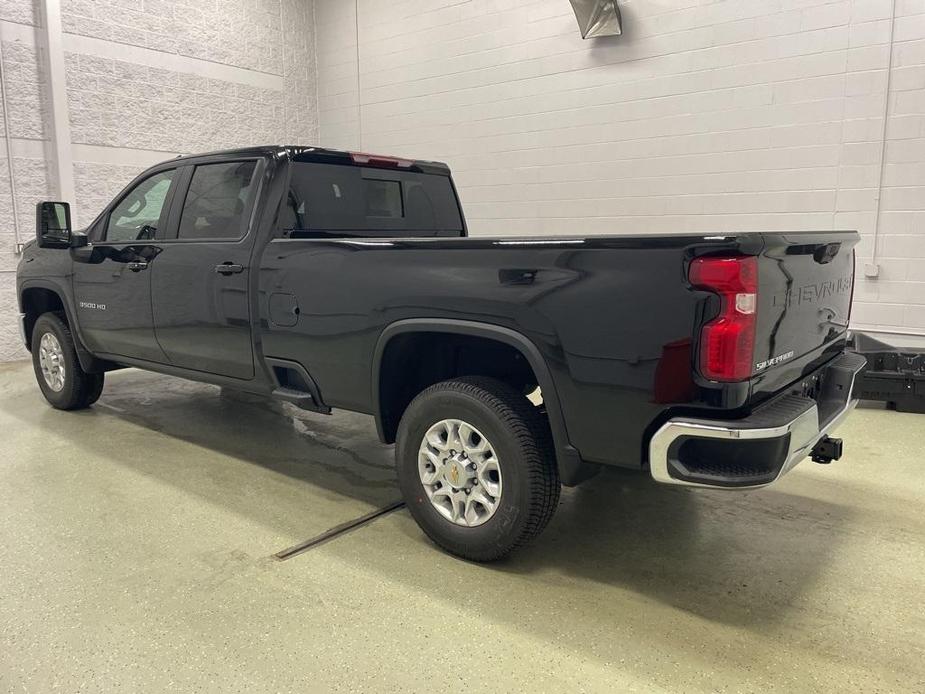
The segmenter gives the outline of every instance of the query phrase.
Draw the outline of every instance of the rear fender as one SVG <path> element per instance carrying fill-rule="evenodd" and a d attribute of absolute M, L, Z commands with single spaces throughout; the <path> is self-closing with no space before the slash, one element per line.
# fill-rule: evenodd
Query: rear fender
<path fill-rule="evenodd" d="M 573 486 L 593 475 L 599 470 L 598 466 L 582 460 L 577 450 L 570 443 L 557 392 L 546 362 L 536 345 L 521 333 L 501 326 L 473 321 L 450 319 L 406 319 L 390 324 L 381 332 L 375 347 L 372 370 L 372 400 L 378 435 L 383 442 L 388 442 L 383 421 L 380 394 L 381 368 L 383 356 L 389 341 L 398 335 L 413 332 L 431 332 L 473 336 L 495 340 L 517 349 L 531 366 L 541 389 L 554 444 L 556 458 L 561 480 L 566 486 Z"/>

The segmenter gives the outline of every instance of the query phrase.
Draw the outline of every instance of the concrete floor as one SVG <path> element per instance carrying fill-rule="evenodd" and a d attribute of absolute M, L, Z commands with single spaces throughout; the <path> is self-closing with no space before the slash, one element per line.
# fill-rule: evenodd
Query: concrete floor
<path fill-rule="evenodd" d="M 706 493 L 657 486 L 641 475 L 607 473 L 579 489 L 565 491 L 558 515 L 539 542 L 502 564 L 470 565 L 435 550 L 403 510 L 288 561 L 274 561 L 273 553 L 397 498 L 390 449 L 377 443 L 369 418 L 346 414 L 324 417 L 246 396 L 219 396 L 219 389 L 132 370 L 111 374 L 99 405 L 80 413 L 59 413 L 43 403 L 28 364 L 0 366 L 0 690 L 20 692 L 77 691 L 525 691 L 922 691 L 925 686 L 925 417 L 878 410 L 859 410 L 843 429 L 847 455 L 829 468 L 805 462 L 774 489 L 749 493 Z"/>

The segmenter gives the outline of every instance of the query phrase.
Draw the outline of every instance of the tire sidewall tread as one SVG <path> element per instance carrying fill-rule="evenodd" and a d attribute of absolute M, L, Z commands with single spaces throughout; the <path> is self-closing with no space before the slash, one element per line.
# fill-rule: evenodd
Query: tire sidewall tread
<path fill-rule="evenodd" d="M 80 365 L 73 336 L 63 316 L 58 312 L 42 314 L 36 321 L 31 337 L 33 367 L 38 384 L 46 400 L 56 409 L 71 410 L 86 408 L 98 399 L 102 391 L 104 380 L 104 373 L 86 373 Z M 61 391 L 53 391 L 44 379 L 39 359 L 40 344 L 42 336 L 48 332 L 55 336 L 62 348 L 65 370 L 65 383 Z"/>
<path fill-rule="evenodd" d="M 432 540 L 451 553 L 476 561 L 492 561 L 500 558 L 529 542 L 546 527 L 558 503 L 560 484 L 547 421 L 523 394 L 502 381 L 486 377 L 461 377 L 433 385 L 420 393 L 407 408 L 399 426 L 396 453 L 400 486 L 413 517 Z M 459 418 L 472 424 L 490 440 L 501 462 L 502 497 L 495 515 L 483 524 L 472 528 L 455 525 L 439 514 L 426 496 L 418 474 L 418 451 L 424 434 L 430 426 L 444 418 Z"/>

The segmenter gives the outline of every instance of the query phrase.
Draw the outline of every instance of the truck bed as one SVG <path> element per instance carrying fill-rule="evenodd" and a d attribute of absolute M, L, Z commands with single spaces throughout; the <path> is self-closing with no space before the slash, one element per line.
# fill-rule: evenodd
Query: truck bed
<path fill-rule="evenodd" d="M 856 232 L 815 232 L 535 238 L 277 239 L 268 244 L 261 261 L 260 307 L 270 307 L 269 294 L 287 294 L 299 309 L 298 324 L 282 327 L 268 312 L 260 315 L 263 349 L 268 357 L 300 360 L 317 383 L 327 405 L 377 413 L 370 371 L 381 332 L 390 324 L 409 319 L 459 320 L 494 324 L 524 334 L 548 363 L 568 434 L 583 460 L 639 467 L 645 459 L 645 441 L 659 422 L 677 412 L 706 414 L 721 410 L 732 416 L 743 416 L 771 395 L 827 361 L 843 349 L 845 326 L 828 322 L 830 310 L 846 325 Z M 760 257 L 759 319 L 754 357 L 756 365 L 773 359 L 743 383 L 716 383 L 698 376 L 695 361 L 698 328 L 716 309 L 714 295 L 692 289 L 685 274 L 688 261 L 696 254 L 751 254 Z M 837 244 L 836 254 L 823 265 L 814 260 L 813 252 Z"/>

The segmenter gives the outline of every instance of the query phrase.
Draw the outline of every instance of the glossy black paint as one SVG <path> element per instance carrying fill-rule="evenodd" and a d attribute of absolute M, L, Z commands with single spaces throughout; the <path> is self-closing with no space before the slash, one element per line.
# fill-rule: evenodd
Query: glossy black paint
<path fill-rule="evenodd" d="M 159 246 L 150 244 L 121 243 L 110 245 L 95 245 L 86 256 L 86 262 L 72 262 L 74 300 L 82 341 L 91 352 L 105 352 L 154 361 L 162 361 L 166 359 L 155 338 L 151 302 L 150 269 L 161 250 Z"/>
<path fill-rule="evenodd" d="M 267 394 L 279 386 L 270 363 L 298 363 L 317 385 L 319 404 L 379 415 L 378 360 L 393 335 L 417 324 L 428 332 L 469 332 L 514 345 L 528 360 L 543 390 L 560 458 L 636 467 L 643 465 L 648 436 L 675 412 L 737 418 L 843 351 L 856 232 L 653 235 L 580 238 L 435 238 L 283 239 L 274 224 L 287 186 L 287 169 L 293 156 L 319 161 L 345 155 L 327 150 L 273 147 L 180 158 L 149 170 L 258 157 L 264 164 L 249 234 L 237 242 L 176 240 L 177 203 L 171 209 L 168 225 L 147 243 L 107 244 L 98 231 L 112 205 L 89 227 L 95 245 L 86 253 L 28 247 L 19 271 L 20 292 L 36 281 L 57 287 L 81 342 L 99 358 Z M 793 355 L 765 368 L 748 382 L 728 384 L 706 381 L 697 374 L 699 328 L 719 311 L 717 296 L 690 288 L 686 272 L 692 257 L 712 253 L 760 255 L 757 362 L 789 352 Z M 243 266 L 241 273 L 217 274 L 213 268 L 225 262 Z M 443 164 L 416 161 L 419 169 L 449 175 Z M 105 302 L 107 311 L 94 313 L 79 304 Z M 148 267 L 136 272 L 127 267 L 145 258 Z M 793 301 L 798 291 L 810 298 Z"/>
<path fill-rule="evenodd" d="M 674 411 L 734 410 L 741 413 L 764 397 L 769 383 L 777 390 L 842 350 L 838 340 L 828 342 L 831 355 L 814 348 L 806 356 L 778 366 L 749 384 L 716 384 L 693 376 L 698 323 L 712 297 L 690 289 L 685 278 L 686 259 L 706 252 L 761 252 L 768 240 L 761 235 L 589 238 L 585 239 L 415 239 L 376 241 L 273 240 L 265 251 L 260 265 L 273 286 L 261 285 L 261 293 L 284 290 L 295 298 L 302 312 L 295 326 L 267 325 L 262 342 L 267 355 L 302 359 L 330 406 L 375 413 L 379 406 L 371 392 L 371 369 L 379 336 L 391 323 L 417 318 L 498 325 L 525 336 L 546 362 L 561 406 L 567 439 L 587 461 L 640 466 L 646 432 Z M 777 330 L 775 340 L 794 337 Z"/>

